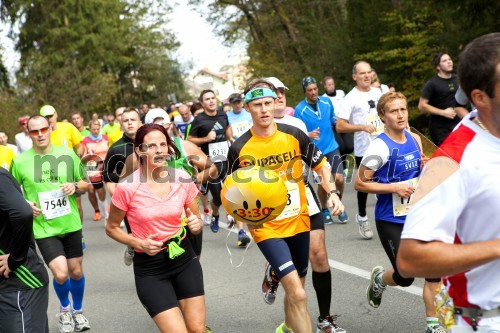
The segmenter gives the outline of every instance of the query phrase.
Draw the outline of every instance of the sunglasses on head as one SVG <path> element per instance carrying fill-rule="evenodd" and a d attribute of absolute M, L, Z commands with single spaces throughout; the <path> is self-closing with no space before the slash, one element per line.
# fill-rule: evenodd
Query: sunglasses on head
<path fill-rule="evenodd" d="M 35 136 L 39 136 L 47 134 L 49 131 L 49 127 L 45 127 L 37 130 L 31 130 L 29 131 L 30 135 Z"/>

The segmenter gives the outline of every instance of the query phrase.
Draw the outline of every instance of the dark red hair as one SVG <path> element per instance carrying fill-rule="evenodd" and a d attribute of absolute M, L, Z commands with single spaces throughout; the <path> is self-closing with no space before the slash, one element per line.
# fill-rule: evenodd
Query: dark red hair
<path fill-rule="evenodd" d="M 169 153 L 175 156 L 175 160 L 181 157 L 181 153 L 170 136 L 167 131 L 163 126 L 156 124 L 147 124 L 140 127 L 136 133 L 134 143 L 134 147 L 139 147 L 139 150 L 144 141 L 144 137 L 149 133 L 156 130 L 160 132 L 165 135 L 167 144 L 169 148 Z M 139 159 L 141 164 L 143 163 L 139 155 L 135 151 L 135 153 Z"/>

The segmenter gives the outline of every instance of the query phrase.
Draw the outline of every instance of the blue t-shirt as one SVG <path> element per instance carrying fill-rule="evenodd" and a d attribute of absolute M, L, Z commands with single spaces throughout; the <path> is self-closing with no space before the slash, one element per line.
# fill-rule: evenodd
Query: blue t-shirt
<path fill-rule="evenodd" d="M 375 172 L 372 179 L 376 182 L 388 184 L 411 180 L 419 177 L 421 170 L 421 155 L 418 145 L 415 140 L 409 132 L 405 131 L 406 143 L 396 143 L 384 133 L 380 134 L 377 138 L 382 140 L 387 146 L 390 154 L 386 163 Z M 406 219 L 406 215 L 400 216 L 395 216 L 393 209 L 393 196 L 397 196 L 397 194 L 377 194 L 377 201 L 375 207 L 375 219 L 380 220 L 398 223 L 404 223 Z M 402 200 L 401 204 L 407 203 L 408 199 L 397 197 L 398 200 Z"/>
<path fill-rule="evenodd" d="M 294 117 L 295 117 L 303 121 L 306 125 L 308 132 L 310 132 L 318 128 L 320 132 L 319 140 L 311 139 L 313 142 L 325 155 L 337 149 L 339 146 L 335 139 L 333 132 L 332 127 L 336 123 L 333 104 L 332 105 L 330 98 L 319 96 L 316 104 L 314 105 L 309 104 L 305 99 L 298 104 L 295 108 Z"/>
<path fill-rule="evenodd" d="M 227 112 L 228 120 L 233 132 L 233 139 L 237 139 L 244 133 L 249 129 L 250 129 L 253 123 L 252 119 L 251 114 L 244 109 L 243 108 L 239 114 L 235 114 L 233 110 Z"/>

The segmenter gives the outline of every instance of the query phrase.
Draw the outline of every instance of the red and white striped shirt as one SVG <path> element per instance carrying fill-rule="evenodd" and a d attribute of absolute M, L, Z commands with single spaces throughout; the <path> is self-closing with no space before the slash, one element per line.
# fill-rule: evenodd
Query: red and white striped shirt
<path fill-rule="evenodd" d="M 438 162 L 440 156 L 442 163 L 429 163 L 422 173 L 421 184 L 426 174 L 429 181 L 423 184 L 424 188 L 420 189 L 425 194 L 415 200 L 410 209 L 401 238 L 464 244 L 500 238 L 500 140 L 487 132 L 474 122 L 477 112 L 468 114 L 443 143 L 433 157 Z M 500 307 L 500 260 L 495 260 L 463 273 L 448 277 L 450 294 L 453 298 L 456 306 L 489 309 Z M 445 159 L 441 156 L 446 156 L 452 159 Z"/>

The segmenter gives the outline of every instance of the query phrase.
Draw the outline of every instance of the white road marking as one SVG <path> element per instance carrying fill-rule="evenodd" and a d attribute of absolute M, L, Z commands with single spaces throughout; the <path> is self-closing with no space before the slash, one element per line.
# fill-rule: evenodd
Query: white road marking
<path fill-rule="evenodd" d="M 370 280 L 371 272 L 361 269 L 357 267 L 348 265 L 335 260 L 329 259 L 329 266 L 334 269 L 340 270 L 340 271 Z M 423 288 L 412 285 L 408 287 L 400 287 L 398 286 L 393 288 L 415 295 L 421 296 L 423 292 Z M 225 222 L 219 221 L 219 227 L 223 229 L 230 230 L 226 227 Z M 234 227 L 230 231 L 234 233 L 238 233 L 238 228 Z"/>
<path fill-rule="evenodd" d="M 371 272 L 352 266 L 330 259 L 328 259 L 330 267 L 350 274 L 370 280 Z M 395 287 L 395 288 L 405 292 L 419 296 L 421 296 L 423 292 L 423 288 L 414 286 L 404 287 Z"/>

